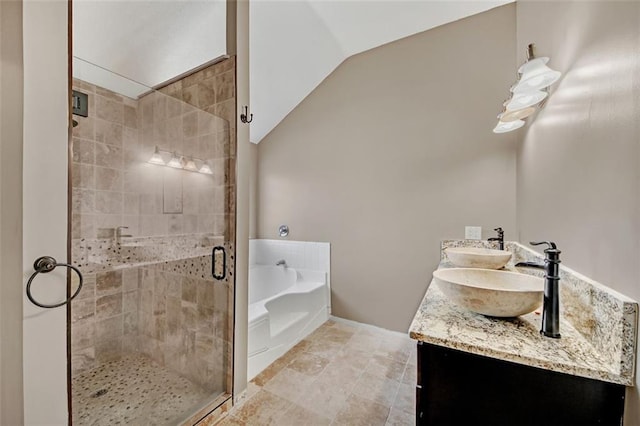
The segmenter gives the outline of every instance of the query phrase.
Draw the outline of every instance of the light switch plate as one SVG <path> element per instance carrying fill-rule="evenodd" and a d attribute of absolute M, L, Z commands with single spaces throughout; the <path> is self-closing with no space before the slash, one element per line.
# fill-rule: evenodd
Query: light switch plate
<path fill-rule="evenodd" d="M 482 237 L 482 227 L 478 226 L 465 226 L 465 239 L 480 240 Z"/>

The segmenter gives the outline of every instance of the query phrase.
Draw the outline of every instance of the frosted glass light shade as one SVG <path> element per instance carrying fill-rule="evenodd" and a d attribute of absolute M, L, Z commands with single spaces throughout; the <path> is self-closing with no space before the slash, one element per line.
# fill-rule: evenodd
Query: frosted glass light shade
<path fill-rule="evenodd" d="M 211 169 L 207 163 L 205 162 L 200 169 L 199 172 L 205 174 L 213 174 L 212 170 Z"/>
<path fill-rule="evenodd" d="M 516 130 L 522 127 L 525 123 L 523 120 L 517 120 L 508 122 L 499 121 L 498 123 L 494 129 L 493 130 L 494 133 L 504 133 Z"/>
<path fill-rule="evenodd" d="M 511 91 L 515 93 L 538 90 L 549 86 L 557 81 L 561 77 L 561 72 L 553 70 L 546 66 L 549 59 L 548 57 L 538 57 L 530 60 L 521 66 L 518 71 L 521 75 L 519 82 L 511 88 Z"/>
<path fill-rule="evenodd" d="M 183 168 L 182 162 L 180 157 L 178 157 L 176 153 L 174 153 L 171 159 L 167 164 L 167 166 L 175 168 Z"/>
<path fill-rule="evenodd" d="M 523 109 L 512 111 L 508 110 L 498 115 L 498 119 L 503 122 L 510 122 L 520 120 L 529 116 L 535 112 L 535 107 L 528 107 Z"/>
<path fill-rule="evenodd" d="M 549 93 L 539 90 L 527 92 L 520 92 L 514 93 L 512 98 L 506 105 L 507 111 L 515 111 L 530 107 L 539 103 L 547 97 Z"/>
<path fill-rule="evenodd" d="M 198 170 L 198 169 L 193 159 L 194 158 L 189 158 L 189 159 L 184 166 L 184 168 L 185 170 L 197 172 Z"/>
<path fill-rule="evenodd" d="M 149 163 L 159 165 L 165 165 L 165 162 L 161 155 L 158 147 L 156 145 L 154 153 L 150 159 L 148 161 Z"/>

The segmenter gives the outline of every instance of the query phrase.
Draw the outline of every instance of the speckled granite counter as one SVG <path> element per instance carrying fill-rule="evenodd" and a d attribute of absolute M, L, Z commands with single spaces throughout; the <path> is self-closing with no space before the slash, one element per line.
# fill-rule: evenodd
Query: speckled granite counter
<path fill-rule="evenodd" d="M 435 284 L 429 286 L 410 328 L 410 337 L 416 340 L 480 355 L 559 372 L 630 386 L 635 385 L 635 368 L 636 330 L 638 307 L 636 302 L 561 265 L 561 339 L 550 339 L 539 335 L 541 316 L 539 311 L 511 319 L 492 318 L 471 312 L 457 306 L 448 300 Z M 513 253 L 513 257 L 505 269 L 537 275 L 541 272 L 527 268 L 514 268 L 514 264 L 521 261 L 534 261 L 543 263 L 540 255 L 517 243 L 507 243 L 505 248 Z M 493 247 L 484 241 L 468 241 L 443 241 L 442 248 L 467 245 Z M 444 254 L 439 268 L 451 267 Z"/>

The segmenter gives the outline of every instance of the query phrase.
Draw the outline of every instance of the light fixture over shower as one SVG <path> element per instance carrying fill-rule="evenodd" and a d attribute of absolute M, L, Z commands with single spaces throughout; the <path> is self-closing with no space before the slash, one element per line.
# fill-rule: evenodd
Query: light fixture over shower
<path fill-rule="evenodd" d="M 156 165 L 167 166 L 172 168 L 181 169 L 188 171 L 205 174 L 214 174 L 206 161 L 192 156 L 187 158 L 175 151 L 160 150 L 158 146 L 155 146 L 154 152 L 148 162 L 148 163 Z M 170 155 L 168 163 L 163 157 L 163 153 Z M 197 163 L 201 163 L 200 167 L 197 166 Z"/>
<path fill-rule="evenodd" d="M 503 133 L 518 129 L 524 125 L 523 119 L 531 115 L 536 111 L 535 106 L 539 106 L 545 100 L 548 95 L 548 87 L 557 81 L 561 77 L 561 72 L 553 70 L 546 65 L 549 60 L 548 56 L 536 58 L 533 51 L 535 44 L 529 44 L 527 48 L 527 61 L 518 68 L 518 79 L 514 85 L 510 88 L 511 96 L 503 104 L 503 110 L 498 116 L 499 122 L 493 130 L 494 133 Z"/>

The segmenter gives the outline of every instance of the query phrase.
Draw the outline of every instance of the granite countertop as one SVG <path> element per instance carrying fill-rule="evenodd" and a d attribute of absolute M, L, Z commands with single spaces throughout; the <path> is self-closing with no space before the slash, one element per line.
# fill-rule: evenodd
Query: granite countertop
<path fill-rule="evenodd" d="M 633 339 L 632 343 L 623 341 L 612 345 L 606 342 L 606 347 L 615 346 L 619 349 L 618 353 L 609 353 L 600 345 L 593 342 L 597 337 L 587 335 L 570 321 L 571 315 L 561 315 L 560 329 L 562 337 L 558 339 L 547 338 L 540 334 L 542 308 L 536 311 L 516 318 L 506 319 L 492 318 L 466 310 L 449 301 L 432 280 L 413 320 L 409 332 L 411 339 L 498 359 L 583 377 L 630 386 L 635 385 L 635 325 L 632 333 L 620 333 L 620 339 Z M 611 314 L 611 321 L 621 322 L 630 318 Z M 634 325 L 637 312 L 637 303 L 629 303 L 634 309 L 632 320 Z M 438 269 L 452 266 L 444 258 Z M 507 269 L 524 272 L 513 267 L 513 261 Z M 611 324 L 611 330 L 617 329 L 617 324 Z"/>

